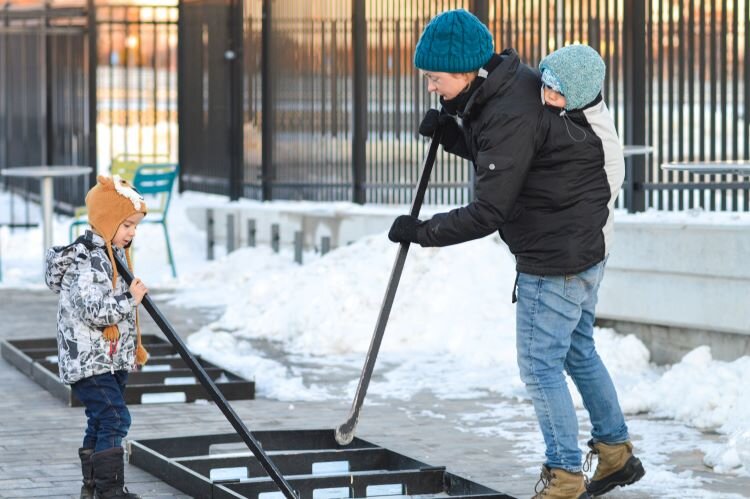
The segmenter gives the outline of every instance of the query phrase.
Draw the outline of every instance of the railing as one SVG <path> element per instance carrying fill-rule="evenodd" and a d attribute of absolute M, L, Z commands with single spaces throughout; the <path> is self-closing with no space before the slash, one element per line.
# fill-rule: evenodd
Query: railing
<path fill-rule="evenodd" d="M 296 2 L 274 2 L 266 26 L 272 36 L 264 38 L 261 17 L 268 3 L 258 0 L 245 0 L 246 40 L 253 39 L 253 47 L 246 46 L 245 68 L 247 87 L 245 115 L 245 196 L 261 199 L 263 177 L 268 198 L 337 200 L 355 198 L 354 192 L 362 188 L 369 203 L 407 202 L 416 181 L 424 141 L 414 134 L 421 116 L 435 102 L 425 91 L 411 60 L 417 38 L 431 17 L 442 10 L 459 7 L 471 9 L 488 24 L 495 37 L 497 49 L 513 45 L 527 63 L 534 65 L 546 54 L 565 44 L 580 42 L 595 46 L 603 56 L 608 68 L 604 94 L 624 143 L 653 145 L 652 155 L 628 157 L 628 209 L 640 211 L 647 208 L 676 209 L 699 207 L 748 212 L 748 183 L 727 175 L 703 176 L 662 172 L 658 165 L 669 160 L 747 158 L 749 149 L 750 72 L 744 55 L 750 47 L 750 12 L 746 3 L 649 0 L 643 3 L 620 0 L 544 0 L 339 2 L 312 0 L 303 8 Z M 429 202 L 462 203 L 471 198 L 471 167 L 449 155 L 440 155 L 428 198 Z M 274 92 L 264 92 L 259 57 L 268 52 Z M 262 100 L 269 93 L 274 110 L 266 115 L 273 123 L 263 125 Z M 356 42 L 366 32 L 366 50 L 358 54 Z M 364 136 L 355 136 L 358 121 L 365 130 Z M 364 79 L 355 69 L 359 63 L 367 71 Z M 271 154 L 262 153 L 263 144 L 274 148 Z M 364 12 L 352 12 L 352 5 L 360 5 Z M 358 91 L 366 95 L 364 102 L 356 99 Z"/>
<path fill-rule="evenodd" d="M 91 165 L 95 142 L 95 128 L 90 126 L 93 104 L 88 77 L 91 64 L 86 27 L 88 12 L 85 8 L 68 7 L 64 8 L 47 6 L 39 9 L 15 9 L 10 3 L 0 10 L 0 168 L 40 165 Z M 82 201 L 88 185 L 79 179 L 56 179 L 54 183 L 57 208 L 69 212 Z M 39 199 L 39 183 L 3 177 L 3 187 L 22 193 L 29 198 Z"/>
<path fill-rule="evenodd" d="M 97 40 L 97 100 L 98 156 L 100 165 L 108 166 L 113 158 L 121 154 L 165 157 L 169 161 L 177 161 L 177 32 L 178 12 L 176 2 L 174 6 L 162 5 L 98 5 L 96 10 Z"/>
<path fill-rule="evenodd" d="M 750 6 L 747 1 L 700 2 L 691 0 L 394 0 L 353 2 L 349 0 L 226 0 L 222 5 L 242 21 L 238 78 L 227 103 L 206 94 L 201 109 L 180 109 L 203 119 L 217 101 L 227 110 L 227 139 L 229 151 L 183 167 L 191 189 L 257 199 L 350 200 L 375 203 L 408 203 L 417 178 L 425 142 L 415 131 L 425 110 L 436 105 L 411 62 L 415 44 L 425 24 L 439 11 L 460 7 L 472 10 L 492 29 L 498 50 L 512 45 L 531 66 L 557 47 L 574 42 L 589 43 L 602 53 L 608 68 L 604 92 L 624 144 L 651 144 L 653 154 L 628 158 L 627 194 L 619 202 L 631 210 L 704 208 L 715 210 L 750 211 L 750 184 L 732 175 L 703 175 L 661 171 L 664 161 L 750 159 L 750 69 L 746 61 L 750 46 Z M 104 5 L 88 8 L 20 10 L 8 3 L 0 13 L 0 67 L 0 121 L 0 165 L 93 163 L 95 155 L 104 169 L 117 154 L 160 154 L 177 161 L 178 6 Z M 425 200 L 430 203 L 464 203 L 472 198 L 472 167 L 466 162 L 441 153 Z M 226 25 L 206 22 L 206 40 L 234 36 Z M 203 148 L 205 133 L 192 137 L 183 131 L 182 140 Z M 191 73 L 187 63 L 181 81 L 198 82 L 206 74 Z M 92 135 L 84 126 L 96 121 L 99 131 Z M 90 63 L 90 46 L 97 46 L 96 63 Z M 240 120 L 234 121 L 233 110 L 241 110 Z M 88 30 L 93 15 L 97 30 Z M 235 62 L 213 61 L 216 67 Z"/>
<path fill-rule="evenodd" d="M 78 7 L 27 7 L 6 3 L 0 15 L 0 167 L 38 165 L 100 165 L 101 171 L 107 171 L 112 159 L 123 154 L 162 157 L 175 162 L 177 155 L 177 83 L 176 78 L 177 6 L 160 6 L 96 5 L 89 0 Z M 70 213 L 82 204 L 85 194 L 95 177 L 95 172 L 89 179 L 55 180 L 56 210 Z M 38 186 L 5 178 L 4 185 L 33 198 L 38 197 Z"/>

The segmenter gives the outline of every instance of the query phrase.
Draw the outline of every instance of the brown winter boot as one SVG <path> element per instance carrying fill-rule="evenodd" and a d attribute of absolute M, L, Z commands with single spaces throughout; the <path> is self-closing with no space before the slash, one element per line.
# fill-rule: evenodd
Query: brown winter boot
<path fill-rule="evenodd" d="M 587 487 L 588 491 L 592 497 L 604 495 L 616 487 L 630 485 L 641 479 L 646 473 L 640 460 L 633 455 L 633 446 L 629 441 L 622 443 L 610 445 L 602 442 L 595 442 L 591 439 L 587 444 L 591 449 L 587 455 L 584 467 L 585 472 L 590 469 L 593 456 L 597 455 L 598 459 L 596 470 Z"/>
<path fill-rule="evenodd" d="M 549 468 L 543 465 L 540 478 L 535 487 L 536 494 L 531 499 L 589 499 L 590 497 L 586 489 L 584 476 L 582 472 L 572 473 L 561 469 Z"/>

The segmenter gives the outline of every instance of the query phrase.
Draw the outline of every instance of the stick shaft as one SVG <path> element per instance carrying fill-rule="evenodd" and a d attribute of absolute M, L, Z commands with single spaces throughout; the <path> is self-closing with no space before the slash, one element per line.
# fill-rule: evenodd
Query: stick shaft
<path fill-rule="evenodd" d="M 335 436 L 338 443 L 344 445 L 348 444 L 352 441 L 359 416 L 369 384 L 393 303 L 410 245 L 410 243 L 401 243 L 393 266 L 371 341 L 350 412 L 346 421 L 336 429 Z M 410 212 L 411 216 L 418 217 L 424 198 L 439 144 L 439 130 L 432 140 L 426 157 L 423 162 L 423 167 Z"/>
<path fill-rule="evenodd" d="M 142 304 L 167 338 L 174 347 L 230 423 L 287 499 L 298 499 L 298 495 L 284 478 L 278 469 L 261 448 L 260 444 L 253 436 L 201 365 L 154 303 L 148 294 L 142 299 Z M 120 274 L 129 286 L 132 281 L 133 277 L 126 265 L 116 253 L 115 255 L 116 263 Z"/>

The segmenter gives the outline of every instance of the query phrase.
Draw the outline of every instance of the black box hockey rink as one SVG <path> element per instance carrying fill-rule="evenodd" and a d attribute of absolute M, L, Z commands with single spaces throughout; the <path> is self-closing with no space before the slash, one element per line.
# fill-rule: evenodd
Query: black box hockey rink
<path fill-rule="evenodd" d="M 127 404 L 136 404 L 170 402 L 192 402 L 199 399 L 210 399 L 209 395 L 170 343 L 163 339 L 154 335 L 142 335 L 142 341 L 150 356 L 146 365 L 140 371 L 130 373 L 125 398 Z M 51 393 L 71 406 L 82 406 L 74 396 L 70 387 L 59 381 L 57 358 L 58 353 L 56 338 L 40 339 L 5 340 L 0 343 L 0 350 L 4 358 Z M 254 399 L 255 383 L 200 359 L 201 364 L 227 400 Z"/>
<path fill-rule="evenodd" d="M 301 499 L 324 499 L 374 497 L 401 497 L 405 496 L 504 499 L 514 498 L 448 472 L 445 467 L 429 465 L 358 438 L 348 445 L 342 446 L 336 442 L 333 430 L 285 430 L 252 432 L 263 449 Z M 215 499 L 223 498 L 284 499 L 283 495 L 255 457 L 237 434 L 215 434 L 173 438 L 128 441 L 129 462 L 143 469 L 183 492 L 194 497 Z"/>

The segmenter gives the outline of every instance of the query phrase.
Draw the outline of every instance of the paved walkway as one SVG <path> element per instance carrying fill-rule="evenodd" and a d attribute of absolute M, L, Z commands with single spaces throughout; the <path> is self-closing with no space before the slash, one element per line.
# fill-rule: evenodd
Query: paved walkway
<path fill-rule="evenodd" d="M 487 401 L 439 400 L 428 393 L 421 393 L 410 401 L 379 401 L 365 406 L 357 433 L 362 438 L 433 465 L 445 465 L 452 472 L 513 496 L 530 497 L 538 470 L 518 450 L 518 441 L 501 435 L 483 436 L 479 432 L 466 430 L 467 422 L 461 419 L 470 404 L 477 410 L 496 404 L 524 406 L 518 402 L 499 399 Z M 0 360 L 0 497 L 78 497 L 80 478 L 76 452 L 84 427 L 82 408 L 69 408 L 4 360 Z M 214 404 L 154 404 L 130 406 L 134 421 L 129 437 L 135 439 L 233 431 Z M 332 428 L 344 419 L 349 409 L 349 401 L 288 403 L 271 400 L 258 399 L 231 403 L 251 430 Z M 56 297 L 47 290 L 19 291 L 0 289 L 0 339 L 55 337 Z M 709 474 L 702 464 L 702 455 L 694 450 L 669 456 L 675 472 L 692 471 L 694 475 L 716 479 L 702 489 L 716 493 L 712 497 L 747 494 L 750 489 L 750 479 Z M 142 470 L 128 464 L 125 474 L 132 490 L 146 497 L 188 497 Z M 180 334 L 186 335 L 217 317 L 217 310 L 181 309 L 161 304 L 160 308 Z M 535 423 L 528 420 L 528 410 L 520 411 L 515 419 L 504 410 L 504 420 L 509 432 L 536 432 Z M 635 499 L 655 497 L 642 491 L 624 489 L 611 493 L 606 497 Z M 157 333 L 155 325 L 144 319 L 144 333 Z M 704 497 L 692 494 L 681 496 L 679 492 L 669 497 Z"/>

